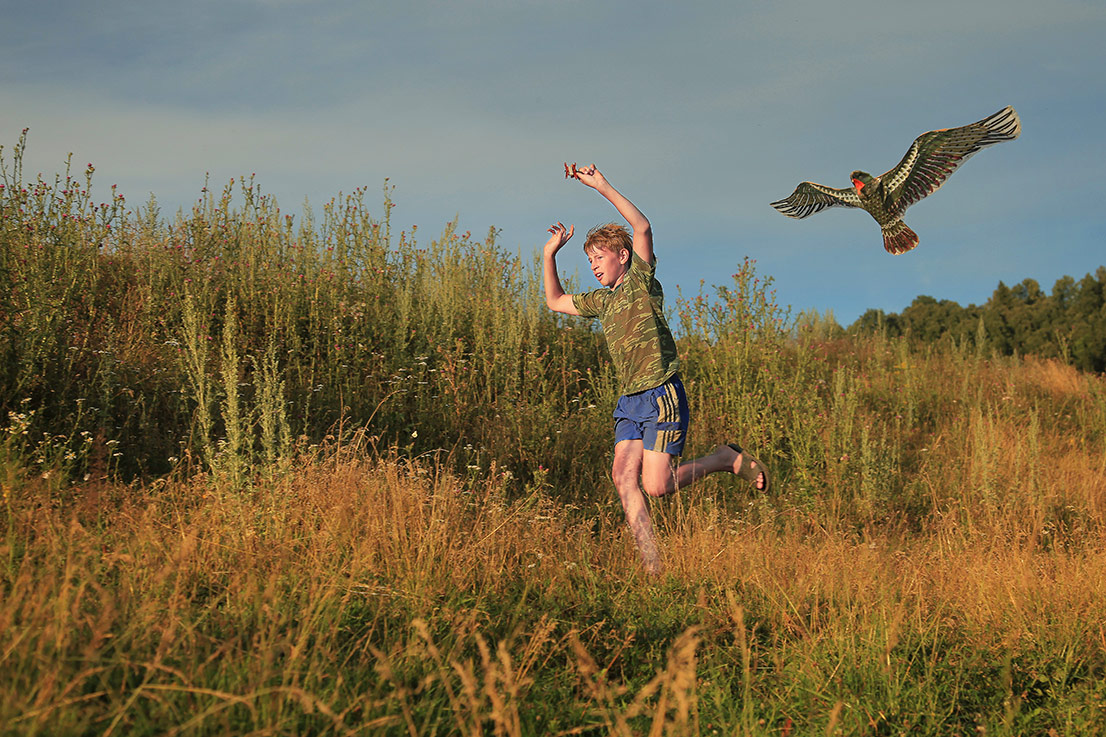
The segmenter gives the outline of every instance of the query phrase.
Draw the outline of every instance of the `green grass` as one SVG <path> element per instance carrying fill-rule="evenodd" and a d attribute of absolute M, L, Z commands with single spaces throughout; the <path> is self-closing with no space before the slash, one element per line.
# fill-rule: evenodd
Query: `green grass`
<path fill-rule="evenodd" d="M 734 478 L 715 476 L 652 508 L 667 572 L 657 580 L 641 574 L 608 474 L 613 380 L 597 333 L 545 310 L 534 264 L 450 226 L 428 243 L 390 227 L 390 189 L 374 219 L 359 190 L 294 223 L 250 180 L 204 196 L 190 212 L 163 218 L 153 201 L 134 211 L 114 191 L 108 204 L 90 199 L 91 175 L 22 182 L 22 139 L 1 169 L 0 484 L 0 730 L 5 734 L 532 734 L 951 735 L 1093 734 L 1106 727 L 1106 454 L 1106 381 L 1053 361 L 994 356 L 983 342 L 913 351 L 900 339 L 845 337 L 815 315 L 793 320 L 750 261 L 735 264 L 731 282 L 671 300 L 694 420 L 689 455 L 733 439 L 772 465 L 775 492 L 761 499 Z"/>

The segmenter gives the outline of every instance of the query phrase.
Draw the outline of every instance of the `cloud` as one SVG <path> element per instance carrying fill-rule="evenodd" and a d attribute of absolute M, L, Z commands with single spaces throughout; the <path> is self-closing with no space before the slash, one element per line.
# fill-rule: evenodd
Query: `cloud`
<path fill-rule="evenodd" d="M 1106 77 L 1100 40 L 1106 28 L 1106 6 L 1090 2 L 877 3 L 758 0 L 743 3 L 703 2 L 388 2 L 247 0 L 91 4 L 67 1 L 13 4 L 0 27 L 0 68 L 20 71 L 0 80 L 0 141 L 9 151 L 23 126 L 31 126 L 27 170 L 55 173 L 71 150 L 81 165 L 91 160 L 104 187 L 116 182 L 132 202 L 153 191 L 170 211 L 194 201 L 208 171 L 214 186 L 249 172 L 288 209 L 389 180 L 397 186 L 397 219 L 434 230 L 459 213 L 465 228 L 501 227 L 510 248 L 540 239 L 551 217 L 594 223 L 611 214 L 608 206 L 556 174 L 563 159 L 597 162 L 654 220 L 659 239 L 697 255 L 664 261 L 671 279 L 694 286 L 702 275 L 725 274 L 746 252 L 759 258 L 799 306 L 833 305 L 841 318 L 883 289 L 908 303 L 916 286 L 948 284 L 951 263 L 986 296 L 993 287 L 995 264 L 956 253 L 989 253 L 1000 242 L 1004 267 L 1033 268 L 1048 227 L 1066 237 L 1101 230 L 1098 121 L 1106 111 Z M 918 258 L 892 260 L 879 249 L 877 228 L 857 213 L 828 213 L 798 224 L 767 206 L 805 178 L 842 186 L 853 167 L 880 172 L 897 162 L 914 135 L 980 118 L 1011 103 L 1023 114 L 1024 137 L 973 159 L 941 192 L 910 213 L 922 240 Z M 1091 237 L 1060 266 L 1099 258 Z M 851 285 L 858 269 L 870 269 L 874 282 Z"/>

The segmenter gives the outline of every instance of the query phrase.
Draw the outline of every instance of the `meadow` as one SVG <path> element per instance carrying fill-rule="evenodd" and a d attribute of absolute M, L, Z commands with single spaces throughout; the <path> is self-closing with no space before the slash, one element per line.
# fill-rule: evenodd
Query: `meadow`
<path fill-rule="evenodd" d="M 668 293 L 694 419 L 688 453 L 696 457 L 724 439 L 743 443 L 774 470 L 772 494 L 719 474 L 651 507 L 667 570 L 655 579 L 641 573 L 608 473 L 614 382 L 596 329 L 545 310 L 536 262 L 449 224 L 428 239 L 417 227 L 393 230 L 389 185 L 370 207 L 363 189 L 290 217 L 249 177 L 203 193 L 190 211 L 164 215 L 154 199 L 133 207 L 112 188 L 107 202 L 92 198 L 93 167 L 30 180 L 21 171 L 22 140 L 0 153 L 0 516 L 0 734 L 23 735 L 483 735 L 1079 735 L 1106 732 L 1106 379 L 1053 360 L 989 351 L 985 334 L 919 346 L 904 337 L 846 335 L 828 316 L 790 314 L 751 260 L 735 257 L 733 277 L 690 294 Z"/>

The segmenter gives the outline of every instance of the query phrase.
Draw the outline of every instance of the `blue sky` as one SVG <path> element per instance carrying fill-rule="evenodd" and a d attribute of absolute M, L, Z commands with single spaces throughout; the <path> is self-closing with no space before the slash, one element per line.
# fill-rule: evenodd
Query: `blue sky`
<path fill-rule="evenodd" d="M 584 229 L 617 216 L 592 190 L 563 179 L 561 162 L 594 163 L 651 218 L 666 294 L 727 282 L 745 255 L 774 280 L 779 300 L 795 310 L 831 311 L 846 326 L 869 307 L 899 312 L 918 294 L 976 304 L 986 301 L 1000 280 L 1013 284 L 1034 277 L 1047 291 L 1063 274 L 1079 278 L 1106 263 L 1102 131 L 1106 113 L 1106 3 L 1063 0 L 934 0 L 924 3 L 804 0 L 663 3 L 590 0 L 406 2 L 270 0 L 59 2 L 5 3 L 0 34 L 0 140 L 7 158 L 23 127 L 30 127 L 24 173 L 54 175 L 72 151 L 77 167 L 93 162 L 101 194 L 114 183 L 134 207 L 156 194 L 164 215 L 192 205 L 208 177 L 214 186 L 248 173 L 289 212 L 365 186 L 371 207 L 386 178 L 394 187 L 393 227 L 419 226 L 419 239 L 432 239 L 453 219 L 480 236 L 494 225 L 503 247 L 530 255 L 544 242 L 548 225 L 558 219 Z M 914 137 L 924 131 L 974 122 L 1011 103 L 1022 117 L 1022 138 L 984 150 L 962 167 L 939 192 L 911 208 L 905 220 L 922 238 L 917 250 L 895 258 L 883 251 L 878 226 L 863 212 L 835 209 L 795 222 L 768 206 L 805 179 L 843 188 L 853 168 L 879 174 L 897 163 Z M 562 270 L 591 280 L 577 242 L 561 255 Z"/>

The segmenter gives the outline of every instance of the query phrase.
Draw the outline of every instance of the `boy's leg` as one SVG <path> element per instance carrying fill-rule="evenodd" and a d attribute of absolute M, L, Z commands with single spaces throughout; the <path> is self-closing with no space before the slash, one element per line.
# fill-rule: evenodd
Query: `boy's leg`
<path fill-rule="evenodd" d="M 674 470 L 672 461 L 676 456 L 666 453 L 648 450 L 643 450 L 642 468 L 642 486 L 645 492 L 654 497 L 664 496 L 694 483 L 708 474 L 724 471 L 737 474 L 742 468 L 748 456 L 743 452 L 739 452 L 729 445 L 719 445 L 708 455 L 681 463 Z"/>
<path fill-rule="evenodd" d="M 643 452 L 643 444 L 641 439 L 628 439 L 616 442 L 612 472 L 612 478 L 618 492 L 627 523 L 634 538 L 644 568 L 650 573 L 658 573 L 661 567 L 659 555 L 649 514 L 639 482 L 642 472 Z"/>

